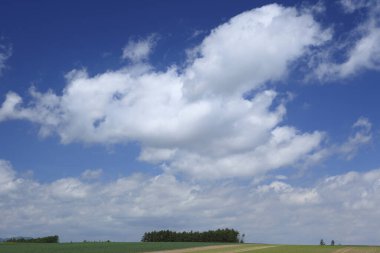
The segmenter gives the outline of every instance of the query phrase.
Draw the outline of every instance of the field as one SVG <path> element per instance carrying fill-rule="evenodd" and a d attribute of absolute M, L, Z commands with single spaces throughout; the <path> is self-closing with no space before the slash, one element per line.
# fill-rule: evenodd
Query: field
<path fill-rule="evenodd" d="M 159 243 L 141 243 L 137 242 L 125 243 L 114 243 L 68 243 L 50 244 L 28 243 L 0 243 L 0 253 L 128 253 L 132 253 L 147 252 L 167 250 L 179 249 L 204 246 L 219 245 L 215 243 L 166 243 L 165 242 Z"/>
<path fill-rule="evenodd" d="M 358 246 L 310 246 L 288 245 L 272 245 L 250 244 L 228 244 L 194 243 L 70 243 L 50 244 L 4 243 L 0 243 L 0 253 L 129 253 L 150 252 L 165 253 L 163 252 L 180 253 L 238 253 L 242 252 L 247 253 L 380 253 L 380 247 Z"/>

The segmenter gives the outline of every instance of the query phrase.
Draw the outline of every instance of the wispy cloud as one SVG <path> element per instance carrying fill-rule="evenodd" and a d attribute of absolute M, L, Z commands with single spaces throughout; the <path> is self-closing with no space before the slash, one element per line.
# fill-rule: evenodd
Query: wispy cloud
<path fill-rule="evenodd" d="M 8 46 L 0 44 L 0 76 L 1 76 L 5 68 L 7 67 L 6 64 L 7 59 L 12 55 L 12 46 L 8 45 Z"/>
<path fill-rule="evenodd" d="M 103 172 L 103 170 L 101 169 L 96 169 L 92 170 L 88 169 L 89 170 L 86 170 L 82 173 L 81 178 L 87 180 L 92 180 L 100 178 Z"/>
<path fill-rule="evenodd" d="M 373 139 L 372 124 L 369 119 L 364 117 L 360 117 L 352 126 L 352 133 L 348 136 L 346 140 L 341 143 L 330 143 L 322 145 L 319 150 L 309 155 L 307 159 L 305 159 L 305 164 L 303 165 L 310 166 L 313 164 L 317 164 L 324 160 L 333 156 L 337 156 L 344 159 L 350 160 L 355 157 L 359 150 L 367 146 L 371 143 Z"/>
<path fill-rule="evenodd" d="M 341 3 L 347 13 L 352 13 L 353 16 L 358 10 L 364 9 L 367 14 L 367 18 L 353 30 L 349 36 L 349 40 L 340 42 L 342 44 L 333 45 L 334 48 L 327 48 L 322 58 L 321 57 L 322 62 L 317 62 L 318 66 L 315 71 L 317 77 L 322 80 L 332 80 L 344 78 L 354 75 L 363 70 L 380 70 L 380 28 L 378 20 L 380 13 L 380 4 L 376 1 L 361 1 L 343 0 Z M 343 61 L 338 62 L 333 58 L 337 51 L 342 51 L 345 56 Z"/>

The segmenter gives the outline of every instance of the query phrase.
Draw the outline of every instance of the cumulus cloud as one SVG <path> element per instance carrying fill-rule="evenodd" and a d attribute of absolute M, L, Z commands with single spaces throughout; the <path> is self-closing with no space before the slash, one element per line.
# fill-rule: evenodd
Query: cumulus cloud
<path fill-rule="evenodd" d="M 378 223 L 380 199 L 380 169 L 361 173 L 352 172 L 325 178 L 307 187 L 295 186 L 281 180 L 255 185 L 224 181 L 214 184 L 184 181 L 166 173 L 156 176 L 137 174 L 107 182 L 86 181 L 79 178 L 62 178 L 52 182 L 41 183 L 37 181 L 20 178 L 8 162 L 0 160 L 0 196 L 1 200 L 0 211 L 2 218 L 0 233 L 4 236 L 14 236 L 20 234 L 34 236 L 58 233 L 63 241 L 78 240 L 139 240 L 142 233 L 155 229 L 198 230 L 223 227 L 234 227 L 247 235 L 246 240 L 253 242 L 299 243 L 317 243 L 321 236 L 325 238 L 334 238 L 337 242 L 345 244 L 364 243 L 371 244 L 376 243 L 379 237 Z"/>
<path fill-rule="evenodd" d="M 323 138 L 323 133 L 317 132 L 309 134 L 300 134 L 294 128 L 282 127 L 277 127 L 270 132 L 265 143 L 258 145 L 252 149 L 236 153 L 233 152 L 221 155 L 209 153 L 181 152 L 177 152 L 176 156 L 170 161 L 168 170 L 182 171 L 196 178 L 208 178 L 208 179 L 225 177 L 262 175 L 269 171 L 286 166 L 294 165 L 309 153 L 314 153 Z"/>
<path fill-rule="evenodd" d="M 268 82 L 279 80 L 287 75 L 289 62 L 290 63 L 305 54 L 310 46 L 318 46 L 330 39 L 330 30 L 322 30 L 310 13 L 300 13 L 296 8 L 286 8 L 273 4 L 245 12 L 234 17 L 229 21 L 216 28 L 207 36 L 199 47 L 197 56 L 186 70 L 185 79 L 187 92 L 196 97 L 216 94 L 240 96 L 244 92 L 254 89 Z"/>
<path fill-rule="evenodd" d="M 17 182 L 15 173 L 11 167 L 10 163 L 6 161 L 2 160 L 0 160 L 0 193 L 5 193 L 11 190 L 16 187 Z"/>
<path fill-rule="evenodd" d="M 273 4 L 239 14 L 213 30 L 195 50 L 194 56 L 188 59 L 186 67 L 180 69 L 174 66 L 164 71 L 157 71 L 145 61 L 121 69 L 89 76 L 85 70 L 74 70 L 67 75 L 67 84 L 61 96 L 51 91 L 43 93 L 30 89 L 31 103 L 25 105 L 18 94 L 9 93 L 0 109 L 0 120 L 15 119 L 25 119 L 40 125 L 40 135 L 58 134 L 63 143 L 77 142 L 106 144 L 136 142 L 140 144 L 142 149 L 139 159 L 160 165 L 167 171 L 182 173 L 197 177 L 216 178 L 257 175 L 299 162 L 305 155 L 313 153 L 318 147 L 325 134 L 319 132 L 303 133 L 294 127 L 282 124 L 286 111 L 285 102 L 278 98 L 279 94 L 273 89 L 267 88 L 267 84 L 287 77 L 289 64 L 305 54 L 310 47 L 320 45 L 329 39 L 329 30 L 323 30 L 310 14 L 293 8 Z M 145 59 L 150 51 L 152 43 L 149 39 L 144 41 L 130 42 L 125 49 L 125 57 L 135 62 Z M 251 95 L 249 99 L 244 96 L 248 91 Z"/>
<path fill-rule="evenodd" d="M 363 70 L 380 70 L 380 27 L 378 22 L 380 14 L 380 4 L 376 1 L 361 1 L 343 0 L 341 2 L 346 12 L 355 14 L 353 13 L 363 8 L 366 12 L 368 17 L 352 31 L 349 37 L 349 41 L 343 42 L 343 45 L 338 45 L 330 51 L 330 55 L 324 56 L 323 62 L 316 68 L 316 75 L 321 79 L 337 79 L 349 77 Z M 340 62 L 335 62 L 333 55 L 342 48 L 344 49 L 344 60 Z M 350 43 L 352 40 L 355 43 Z"/>
<path fill-rule="evenodd" d="M 146 60 L 147 60 L 155 45 L 157 38 L 155 35 L 151 35 L 144 39 L 134 40 L 131 39 L 123 49 L 122 55 L 122 59 L 130 60 L 131 62 L 136 63 Z"/>

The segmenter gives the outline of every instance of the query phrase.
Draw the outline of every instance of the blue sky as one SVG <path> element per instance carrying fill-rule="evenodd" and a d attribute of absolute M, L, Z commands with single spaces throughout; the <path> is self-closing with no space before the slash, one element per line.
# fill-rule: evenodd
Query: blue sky
<path fill-rule="evenodd" d="M 0 12 L 0 213 L 3 221 L 0 225 L 0 237 L 59 234 L 63 241 L 101 240 L 138 241 L 143 232 L 155 229 L 198 230 L 232 227 L 246 234 L 246 240 L 253 242 L 284 243 L 318 243 L 321 238 L 339 243 L 379 244 L 378 224 L 380 199 L 379 114 L 380 6 L 376 1 L 239 1 L 190 1 L 96 1 L 66 2 L 36 1 L 1 1 Z"/>

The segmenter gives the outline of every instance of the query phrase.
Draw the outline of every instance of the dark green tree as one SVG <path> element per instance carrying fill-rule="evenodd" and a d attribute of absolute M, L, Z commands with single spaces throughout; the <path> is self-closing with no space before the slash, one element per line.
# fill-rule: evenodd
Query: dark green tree
<path fill-rule="evenodd" d="M 59 237 L 56 235 L 52 236 L 43 237 L 35 238 L 12 238 L 7 240 L 7 242 L 25 243 L 58 243 L 59 241 Z"/>
<path fill-rule="evenodd" d="M 233 229 L 225 229 L 211 230 L 203 232 L 196 232 L 192 231 L 188 232 L 185 231 L 181 232 L 166 230 L 147 232 L 143 234 L 141 241 L 144 242 L 227 242 L 236 243 L 240 242 L 239 237 L 239 232 Z"/>
<path fill-rule="evenodd" d="M 243 233 L 240 239 L 240 243 L 244 243 L 245 234 Z"/>

